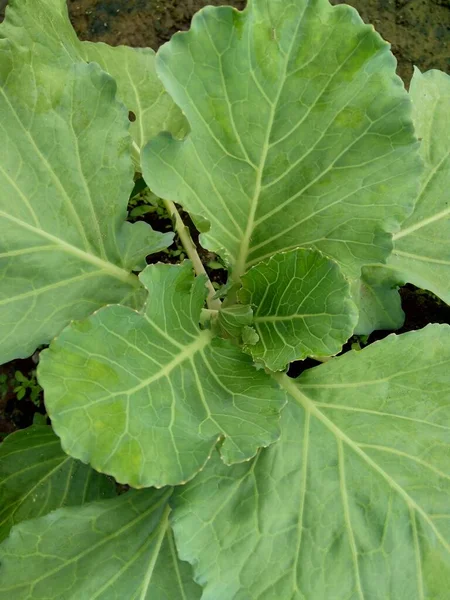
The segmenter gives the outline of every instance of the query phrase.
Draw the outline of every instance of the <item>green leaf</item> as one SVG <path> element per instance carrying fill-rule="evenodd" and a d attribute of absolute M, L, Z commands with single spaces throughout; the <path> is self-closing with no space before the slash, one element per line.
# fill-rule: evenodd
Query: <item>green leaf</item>
<path fill-rule="evenodd" d="M 208 219 L 212 228 L 200 238 L 203 246 L 221 255 L 233 268 L 236 280 L 250 267 L 278 252 L 300 246 L 315 247 L 336 260 L 348 275 L 358 277 L 362 264 L 385 261 L 391 249 L 390 234 L 412 210 L 420 168 L 410 115 L 410 101 L 395 71 L 396 62 L 387 45 L 349 6 L 331 7 L 327 0 L 252 1 L 243 13 L 229 7 L 205 8 L 195 15 L 190 32 L 177 34 L 157 52 L 157 71 L 165 87 L 186 115 L 192 132 L 183 142 L 163 133 L 144 149 L 142 160 L 144 178 L 158 196 L 178 202 L 187 210 Z"/>
<path fill-rule="evenodd" d="M 244 344 L 245 345 L 249 345 L 251 346 L 257 344 L 259 340 L 259 336 L 253 328 L 254 327 L 244 326 L 243 330 L 242 331 L 242 340 Z"/>
<path fill-rule="evenodd" d="M 337 264 L 315 250 L 297 249 L 293 251 L 278 254 L 252 268 L 242 277 L 243 289 L 238 293 L 242 303 L 252 305 L 254 309 L 253 325 L 260 339 L 256 344 L 243 347 L 247 352 L 251 353 L 255 360 L 263 362 L 268 369 L 275 371 L 284 369 L 289 362 L 303 359 L 309 356 L 331 356 L 337 354 L 353 332 L 357 319 L 357 310 L 351 298 L 349 283 L 342 274 Z"/>
<path fill-rule="evenodd" d="M 56 511 L 45 517 L 26 522 L 14 528 L 9 539 L 0 546 L 0 596 L 9 600 L 43 599 L 54 600 L 199 600 L 202 589 L 192 581 L 190 566 L 178 559 L 168 519 L 170 510 L 167 503 L 171 490 L 164 490 L 132 491 L 114 499 Z"/>
<path fill-rule="evenodd" d="M 168 131 L 178 138 L 182 138 L 188 132 L 188 127 L 185 117 L 166 92 L 157 76 L 155 68 L 155 52 L 148 48 L 132 48 L 124 46 L 113 47 L 102 43 L 83 42 L 80 46 L 80 53 L 88 61 L 94 61 L 115 79 L 118 87 L 118 97 L 132 113 L 133 120 L 130 126 L 130 131 L 138 153 L 148 141 L 162 131 Z"/>
<path fill-rule="evenodd" d="M 115 496 L 115 484 L 106 477 L 97 473 L 85 465 L 72 459 L 63 452 L 59 440 L 50 427 L 35 425 L 9 435 L 0 446 L 0 541 L 7 537 L 12 526 L 23 521 L 44 515 L 58 508 L 65 506 L 78 505 L 95 500 Z"/>
<path fill-rule="evenodd" d="M 156 74 L 155 65 L 155 52 L 149 48 L 132 48 L 125 46 L 113 47 L 103 43 L 82 42 L 78 40 L 69 18 L 66 0 L 35 0 L 30 4 L 29 0 L 16 0 L 8 2 L 7 21 L 18 25 L 13 34 L 16 42 L 26 47 L 38 46 L 43 59 L 50 63 L 61 65 L 80 61 L 95 62 L 116 80 L 118 91 L 118 97 L 132 114 L 133 120 L 130 124 L 130 132 L 138 154 L 143 145 L 162 130 L 169 131 L 174 135 L 180 137 L 188 130 L 187 122 L 181 112 L 164 89 Z"/>
<path fill-rule="evenodd" d="M 416 68 L 411 84 L 410 93 L 413 104 L 413 116 L 417 135 L 422 139 L 421 148 L 421 156 L 425 164 L 425 169 L 423 174 L 414 212 L 403 224 L 401 231 L 394 235 L 395 245 L 389 264 L 399 271 L 403 279 L 421 288 L 430 290 L 446 302 L 450 303 L 450 222 L 449 190 L 450 184 L 450 121 L 449 117 L 450 95 L 450 76 L 436 70 L 429 71 L 423 74 Z"/>
<path fill-rule="evenodd" d="M 224 307 L 219 311 L 218 322 L 222 335 L 226 337 L 239 339 L 243 331 L 244 327 L 251 325 L 253 318 L 253 312 L 251 306 L 233 305 L 228 307 Z"/>
<path fill-rule="evenodd" d="M 0 269 L 2 280 L 0 295 L 0 362 L 30 355 L 38 345 L 49 342 L 72 318 L 82 318 L 104 304 L 122 302 L 142 306 L 143 290 L 131 270 L 144 265 L 145 256 L 171 240 L 142 223 L 134 225 L 125 222 L 128 198 L 133 185 L 133 172 L 127 114 L 124 108 L 115 98 L 116 85 L 97 65 L 62 61 L 60 54 L 52 59 L 39 39 L 27 41 L 22 24 L 24 14 L 16 11 L 24 3 L 19 1 L 10 7 L 6 21 L 0 26 L 0 35 L 5 37 L 0 46 L 0 118 L 2 125 L 2 141 L 0 153 Z M 34 23 L 34 31 L 44 37 L 45 32 Z"/>
<path fill-rule="evenodd" d="M 358 352 L 351 352 L 303 373 L 296 381 L 281 374 L 276 376 L 292 397 L 282 416 L 282 435 L 278 443 L 260 452 L 253 461 L 227 469 L 216 456 L 193 482 L 175 492 L 174 529 L 181 558 L 193 563 L 196 579 L 205 589 L 201 600 L 275 599 L 387 600 L 443 600 L 448 597 L 450 577 L 450 327 L 432 324 L 423 330 L 386 338 Z"/>
<path fill-rule="evenodd" d="M 378 265 L 363 267 L 361 278 L 352 282 L 353 298 L 359 309 L 359 320 L 354 333 L 358 335 L 368 335 L 376 330 L 395 330 L 403 327 L 405 316 L 401 304 L 401 299 L 398 289 L 402 283 L 400 274 L 393 269 Z"/>
<path fill-rule="evenodd" d="M 45 392 L 46 408 L 65 451 L 84 462 L 89 462 L 96 470 L 113 475 L 116 480 L 137 487 L 160 486 L 181 483 L 193 477 L 205 464 L 218 440 L 224 438 L 220 451 L 226 464 L 250 459 L 260 446 L 267 446 L 278 438 L 279 412 L 285 402 L 284 394 L 269 376 L 255 369 L 251 360 L 229 341 L 212 337 L 212 330 L 201 330 L 198 325 L 206 294 L 204 277 L 194 279 L 191 263 L 187 261 L 181 265 L 158 264 L 149 266 L 139 277 L 152 298 L 141 314 L 122 306 L 106 306 L 87 320 L 71 324 L 42 354 L 37 374 Z"/>

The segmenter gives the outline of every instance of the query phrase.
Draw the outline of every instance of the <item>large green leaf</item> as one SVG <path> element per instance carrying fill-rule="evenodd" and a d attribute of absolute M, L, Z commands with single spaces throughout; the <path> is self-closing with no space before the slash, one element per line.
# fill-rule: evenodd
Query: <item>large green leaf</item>
<path fill-rule="evenodd" d="M 199 600 L 202 591 L 192 580 L 190 566 L 178 559 L 168 519 L 170 510 L 167 503 L 171 490 L 132 491 L 112 500 L 91 503 L 84 506 L 58 510 L 45 517 L 27 522 L 13 528 L 10 538 L 0 546 L 0 597 L 10 600 L 148 600 Z"/>
<path fill-rule="evenodd" d="M 64 506 L 78 505 L 95 500 L 111 497 L 115 495 L 115 487 L 113 481 L 102 475 L 98 474 L 89 467 L 69 457 L 62 451 L 59 439 L 48 426 L 34 426 L 14 433 L 7 437 L 0 446 L 0 541 L 7 537 L 12 526 L 23 521 L 44 515 L 51 511 Z"/>
<path fill-rule="evenodd" d="M 132 48 L 125 46 L 113 47 L 103 43 L 81 42 L 77 37 L 70 22 L 66 0 L 10 0 L 7 12 L 8 22 L 14 23 L 17 27 L 14 31 L 14 39 L 23 46 L 39 45 L 41 55 L 49 62 L 60 65 L 81 60 L 97 63 L 116 80 L 118 91 L 118 97 L 133 114 L 130 130 L 137 152 L 141 149 L 146 142 L 162 130 L 169 131 L 174 135 L 181 136 L 187 129 L 187 123 L 181 112 L 164 89 L 156 74 L 155 65 L 155 52 L 149 48 Z"/>
<path fill-rule="evenodd" d="M 133 170 L 130 152 L 127 112 L 115 98 L 116 85 L 96 64 L 87 65 L 51 57 L 43 44 L 35 42 L 23 46 L 22 15 L 11 9 L 0 31 L 0 78 L 0 115 L 2 138 L 0 153 L 0 264 L 1 281 L 0 302 L 0 362 L 29 355 L 40 344 L 49 342 L 72 318 L 81 318 L 104 304 L 117 302 L 142 303 L 143 288 L 131 270 L 143 267 L 146 255 L 170 244 L 171 234 L 159 234 L 144 223 L 125 223 L 128 197 L 133 185 Z"/>
<path fill-rule="evenodd" d="M 290 361 L 303 359 L 309 356 L 331 356 L 337 354 L 352 334 L 357 321 L 358 312 L 351 298 L 349 283 L 342 274 L 337 264 L 316 251 L 303 249 L 297 249 L 293 251 L 278 254 L 252 268 L 242 278 L 243 287 L 239 293 L 241 303 L 251 305 L 254 309 L 253 325 L 259 337 L 257 343 L 243 347 L 258 361 L 262 361 L 271 371 L 283 370 Z"/>
<path fill-rule="evenodd" d="M 213 337 L 210 330 L 201 330 L 198 325 L 206 294 L 204 278 L 194 278 L 190 261 L 179 265 L 156 264 L 150 266 L 139 276 L 151 299 L 141 314 L 123 306 L 106 306 L 87 320 L 71 324 L 42 354 L 38 374 L 45 391 L 46 406 L 56 433 L 61 437 L 64 450 L 73 456 L 91 464 L 97 470 L 113 475 L 117 481 L 139 487 L 183 483 L 202 468 L 220 437 L 224 438 L 220 451 L 227 464 L 250 459 L 260 446 L 267 446 L 278 438 L 279 411 L 285 402 L 284 394 L 267 374 L 255 369 L 250 358 L 230 342 Z"/>
<path fill-rule="evenodd" d="M 193 482 L 177 491 L 174 514 L 174 530 L 181 557 L 193 563 L 197 582 L 205 587 L 203 600 L 270 600 L 275 599 L 342 600 L 447 600 L 450 580 L 450 327 L 433 325 L 421 331 L 390 337 L 359 352 L 352 352 L 302 374 L 296 381 L 284 375 L 276 376 L 292 397 L 282 416 L 281 441 L 260 453 L 252 462 L 227 468 L 215 457 Z"/>
<path fill-rule="evenodd" d="M 340 263 L 347 274 L 358 278 L 361 264 L 385 261 L 391 249 L 390 233 L 411 212 L 420 169 L 410 116 L 410 102 L 399 78 L 395 74 L 395 61 L 387 44 L 348 6 L 331 7 L 327 0 L 253 0 L 243 13 L 229 7 L 205 8 L 194 17 L 190 32 L 177 34 L 157 52 L 157 71 L 169 93 L 187 116 L 192 133 L 182 142 L 163 134 L 148 144 L 143 153 L 142 166 L 147 183 L 157 195 L 179 202 L 186 210 L 210 220 L 211 230 L 201 236 L 202 245 L 227 259 L 237 280 L 249 267 L 279 251 L 301 246 L 315 247 Z"/>
<path fill-rule="evenodd" d="M 422 288 L 430 290 L 450 304 L 450 203 L 450 121 L 449 117 L 450 97 L 450 75 L 434 70 L 422 74 L 416 68 L 411 84 L 410 93 L 413 104 L 413 117 L 418 136 L 422 139 L 421 152 L 425 167 L 414 213 L 403 223 L 401 231 L 394 235 L 395 245 L 389 264 L 400 272 L 401 278 Z"/>

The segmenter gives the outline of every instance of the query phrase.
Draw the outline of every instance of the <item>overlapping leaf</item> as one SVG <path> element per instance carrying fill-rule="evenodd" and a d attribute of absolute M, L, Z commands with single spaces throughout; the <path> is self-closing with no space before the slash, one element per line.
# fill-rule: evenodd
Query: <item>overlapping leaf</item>
<path fill-rule="evenodd" d="M 450 95 L 450 77 L 442 72 L 434 70 L 422 74 L 416 69 L 411 83 L 410 94 L 413 104 L 413 117 L 417 134 L 421 140 L 421 155 L 425 164 L 424 171 L 414 213 L 403 223 L 401 231 L 394 235 L 395 245 L 389 264 L 400 273 L 399 278 L 431 291 L 450 304 L 450 191 L 450 121 L 449 117 Z"/>
<path fill-rule="evenodd" d="M 403 600 L 446 599 L 450 582 L 450 327 L 433 325 L 421 331 L 387 338 L 359 352 L 350 353 L 302 374 L 296 381 L 279 374 L 278 379 L 290 394 L 290 402 L 283 412 L 281 441 L 266 450 L 262 450 L 252 462 L 227 468 L 215 458 L 195 480 L 177 491 L 174 515 L 174 528 L 181 557 L 193 563 L 197 581 L 204 586 L 203 600 L 271 599 L 276 598 Z"/>
<path fill-rule="evenodd" d="M 226 307 L 222 307 L 218 314 L 218 322 L 220 333 L 225 337 L 234 338 L 241 342 L 243 329 L 250 327 L 253 319 L 253 312 L 251 307 L 247 305 L 241 305 L 237 304 Z"/>
<path fill-rule="evenodd" d="M 401 304 L 401 299 L 398 289 L 401 283 L 401 277 L 395 269 L 379 265 L 363 267 L 361 278 L 352 282 L 353 297 L 359 311 L 359 320 L 355 330 L 355 334 L 368 335 L 376 330 L 396 330 L 403 326 L 405 317 Z"/>
<path fill-rule="evenodd" d="M 187 123 L 181 112 L 164 89 L 156 74 L 155 67 L 155 52 L 149 48 L 132 48 L 125 46 L 113 47 L 103 43 L 82 42 L 78 40 L 69 19 L 66 0 L 10 0 L 7 13 L 8 21 L 15 24 L 14 39 L 23 46 L 39 45 L 40 51 L 44 59 L 51 63 L 61 65 L 82 60 L 97 63 L 116 80 L 118 91 L 118 97 L 132 113 L 132 120 L 129 129 L 138 153 L 146 142 L 161 131 L 170 131 L 173 135 L 182 136 L 187 129 Z"/>
<path fill-rule="evenodd" d="M 115 499 L 102 502 L 93 502 L 82 507 L 61 509 L 45 517 L 26 522 L 14 528 L 9 539 L 0 546 L 0 596 L 9 600 L 37 599 L 58 600 L 199 600 L 201 588 L 193 582 L 190 566 L 178 559 L 168 519 L 170 510 L 167 503 L 171 494 L 170 490 L 129 492 Z"/>
<path fill-rule="evenodd" d="M 113 481 L 102 475 L 98 474 L 89 467 L 69 457 L 62 451 L 59 439 L 48 426 L 32 426 L 32 427 L 13 433 L 4 440 L 0 447 L 0 542 L 7 537 L 12 526 L 23 521 L 44 515 L 60 507 L 83 504 L 90 501 L 108 498 L 115 495 L 115 487 Z"/>
<path fill-rule="evenodd" d="M 285 401 L 284 394 L 269 376 L 253 367 L 251 359 L 230 342 L 213 337 L 210 330 L 201 330 L 198 325 L 206 294 L 203 278 L 194 279 L 191 264 L 186 262 L 181 265 L 150 265 L 139 277 L 152 298 L 141 314 L 122 306 L 105 307 L 86 320 L 71 325 L 42 353 L 38 372 L 40 381 L 45 390 L 46 406 L 57 434 L 61 437 L 64 450 L 101 471 L 113 475 L 117 481 L 139 487 L 181 483 L 191 478 L 202 468 L 220 437 L 224 438 L 220 451 L 227 464 L 250 459 L 260 446 L 266 446 L 278 439 L 278 413 Z"/>
<path fill-rule="evenodd" d="M 317 248 L 340 263 L 347 274 L 358 278 L 361 264 L 386 260 L 392 246 L 387 231 L 394 231 L 411 210 L 420 171 L 410 118 L 409 98 L 395 74 L 395 62 L 388 45 L 347 6 L 331 7 L 327 0 L 272 1 L 253 0 L 243 13 L 228 7 L 206 8 L 195 15 L 190 32 L 176 35 L 157 52 L 157 70 L 167 90 L 186 115 L 192 132 L 183 142 L 162 134 L 145 148 L 142 163 L 145 179 L 158 196 L 180 202 L 186 210 L 209 219 L 212 229 L 201 237 L 204 246 L 223 255 L 233 268 L 236 280 L 251 266 L 279 251 L 304 246 Z"/>
<path fill-rule="evenodd" d="M 159 234 L 143 223 L 133 224 L 125 223 L 128 198 L 133 182 L 127 112 L 115 98 L 116 84 L 96 65 L 73 62 L 70 58 L 63 59 L 67 49 L 60 45 L 55 57 L 40 39 L 29 40 L 22 25 L 24 13 L 31 3 L 16 0 L 0 28 L 0 115 L 2 137 L 0 156 L 0 268 L 1 280 L 0 303 L 0 363 L 19 356 L 27 356 L 40 344 L 50 341 L 71 318 L 80 318 L 109 302 L 142 303 L 142 288 L 131 270 L 144 267 L 146 255 L 170 244 L 172 236 Z M 31 14 L 35 31 L 45 35 L 45 23 L 39 23 L 39 2 Z"/>
<path fill-rule="evenodd" d="M 279 253 L 252 268 L 242 278 L 243 289 L 238 293 L 242 303 L 254 307 L 253 325 L 259 338 L 256 344 L 243 346 L 258 361 L 262 361 L 271 371 L 283 370 L 290 361 L 303 359 L 309 356 L 331 356 L 338 353 L 352 334 L 357 320 L 357 310 L 351 298 L 349 283 L 342 274 L 337 264 L 316 251 L 300 249 L 283 253 Z"/>
<path fill-rule="evenodd" d="M 155 65 L 155 52 L 149 48 L 112 47 L 102 43 L 83 42 L 79 47 L 80 53 L 87 61 L 95 61 L 116 80 L 118 88 L 118 96 L 132 113 L 130 130 L 135 146 L 137 157 L 145 144 L 153 137 L 162 131 L 168 131 L 178 137 L 183 137 L 188 128 L 185 118 L 164 89 L 156 74 Z"/>

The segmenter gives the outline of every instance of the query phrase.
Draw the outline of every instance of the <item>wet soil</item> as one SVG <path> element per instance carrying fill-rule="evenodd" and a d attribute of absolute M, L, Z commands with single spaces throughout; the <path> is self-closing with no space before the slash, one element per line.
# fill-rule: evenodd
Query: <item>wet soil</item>
<path fill-rule="evenodd" d="M 208 4 L 216 6 L 230 4 L 239 9 L 245 6 L 244 0 L 67 0 L 71 21 L 80 38 L 85 40 L 100 41 L 114 45 L 126 44 L 132 46 L 157 48 L 179 30 L 187 30 L 194 12 Z M 358 10 L 365 22 L 372 23 L 381 36 L 392 44 L 392 49 L 398 60 L 398 73 L 408 85 L 414 64 L 423 71 L 434 68 L 450 73 L 450 0 L 346 0 Z M 43 404 L 38 408 L 28 397 L 18 400 L 13 390 L 14 373 L 18 370 L 26 375 L 36 368 L 35 360 L 28 359 L 14 361 L 0 367 L 0 375 L 7 375 L 7 383 L 0 387 L 0 438 L 16 429 L 26 427 L 31 424 L 36 412 L 44 412 Z M 403 308 L 406 314 L 406 322 L 401 332 L 420 328 L 431 322 L 450 323 L 450 308 L 426 292 L 407 286 L 401 290 Z M 159 257 L 162 261 L 178 260 L 175 243 L 171 254 Z M 223 273 L 219 270 L 210 270 L 211 278 L 220 283 Z M 0 23 L 3 18 L 7 0 L 0 0 Z M 314 361 L 301 362 L 301 370 L 312 366 Z M 375 332 L 373 339 L 385 337 L 389 332 Z M 205 252 L 202 256 L 206 263 L 214 258 Z M 162 230 L 167 223 L 162 219 L 156 228 Z M 291 370 L 298 372 L 300 365 L 296 362 Z M 344 0 L 330 0 L 334 4 L 342 4 Z"/>

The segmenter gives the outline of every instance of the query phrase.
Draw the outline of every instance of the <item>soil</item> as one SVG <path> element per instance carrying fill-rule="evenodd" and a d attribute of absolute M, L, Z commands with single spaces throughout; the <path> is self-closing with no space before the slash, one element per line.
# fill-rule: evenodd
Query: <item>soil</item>
<path fill-rule="evenodd" d="M 186 30 L 194 13 L 207 4 L 218 5 L 230 4 L 239 9 L 245 6 L 244 0 L 67 0 L 72 24 L 82 40 L 101 41 L 114 45 L 126 44 L 132 46 L 157 48 L 179 30 Z M 346 0 L 358 10 L 365 22 L 372 23 L 377 31 L 390 43 L 398 61 L 398 72 L 407 86 L 415 64 L 423 72 L 433 67 L 450 73 L 450 0 Z M 26 375 L 36 367 L 34 359 L 13 361 L 0 367 L 0 376 L 5 373 L 8 378 L 7 390 L 0 387 L 0 440 L 6 434 L 31 424 L 36 412 L 44 413 L 43 403 L 39 408 L 27 397 L 18 401 L 13 391 L 15 371 L 19 370 Z M 406 322 L 401 332 L 420 328 L 431 322 L 450 323 L 450 308 L 427 292 L 407 286 L 401 290 L 403 308 L 406 314 Z M 293 365 L 292 373 L 314 365 L 313 360 Z M 224 273 L 219 270 L 210 271 L 212 278 L 220 283 Z M 165 260 L 176 260 L 176 245 L 172 250 L 173 254 L 158 257 Z M 7 0 L 0 0 L 0 23 L 3 18 Z M 377 332 L 371 339 L 379 339 L 391 332 Z M 214 258 L 204 251 L 202 257 L 206 263 Z M 163 230 L 168 223 L 161 219 L 157 229 Z M 334 4 L 342 4 L 344 0 L 330 0 Z"/>
<path fill-rule="evenodd" d="M 80 38 L 95 41 L 101 41 L 114 45 L 125 44 L 133 46 L 157 48 L 169 39 L 176 31 L 188 29 L 193 14 L 208 3 L 215 6 L 229 4 L 241 10 L 245 5 L 245 0 L 67 0 L 72 22 Z M 399 63 L 398 72 L 407 84 L 411 76 L 414 64 L 423 71 L 434 67 L 445 71 L 450 70 L 450 0 L 349 0 L 345 2 L 356 8 L 367 23 L 372 23 L 377 31 L 390 43 Z M 0 0 L 0 19 L 1 21 L 7 0 Z M 345 0 L 331 0 L 333 4 L 342 4 Z"/>

